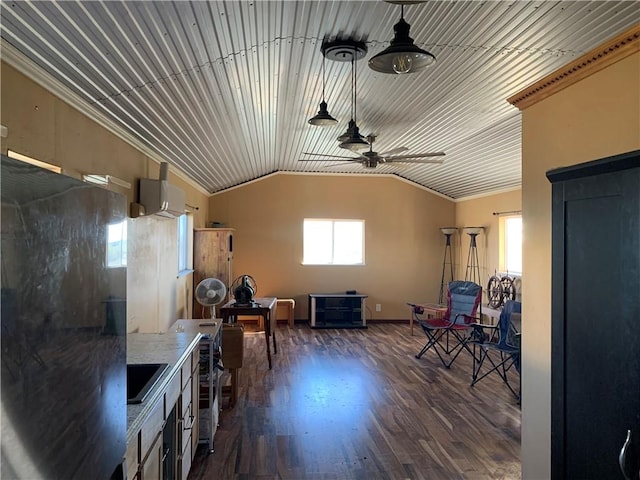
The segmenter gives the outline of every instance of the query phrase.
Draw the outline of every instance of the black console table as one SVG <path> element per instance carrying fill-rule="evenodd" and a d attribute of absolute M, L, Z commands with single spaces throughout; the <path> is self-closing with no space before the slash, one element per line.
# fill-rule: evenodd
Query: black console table
<path fill-rule="evenodd" d="M 343 294 L 309 294 L 309 316 L 311 328 L 367 328 L 366 323 L 366 301 L 367 295 L 341 293 Z"/>

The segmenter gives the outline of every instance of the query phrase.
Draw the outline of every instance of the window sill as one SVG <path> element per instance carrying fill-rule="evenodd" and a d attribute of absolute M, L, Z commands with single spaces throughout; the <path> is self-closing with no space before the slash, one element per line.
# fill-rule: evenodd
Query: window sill
<path fill-rule="evenodd" d="M 334 263 L 304 263 L 304 262 L 300 264 L 303 266 L 324 266 L 345 267 L 357 267 L 364 266 L 367 264 L 363 263 L 346 264 Z"/>
<path fill-rule="evenodd" d="M 181 271 L 177 274 L 177 278 L 180 278 L 188 275 L 193 273 L 195 271 L 192 269 L 186 269 Z"/>

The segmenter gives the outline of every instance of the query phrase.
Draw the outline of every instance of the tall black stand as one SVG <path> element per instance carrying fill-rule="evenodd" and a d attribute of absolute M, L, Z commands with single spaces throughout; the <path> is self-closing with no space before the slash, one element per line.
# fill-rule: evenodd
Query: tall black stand
<path fill-rule="evenodd" d="M 448 283 L 454 280 L 453 265 L 453 256 L 451 242 L 451 236 L 455 234 L 458 228 L 442 228 L 441 230 L 446 238 L 442 270 L 441 283 L 438 301 L 440 305 L 446 304 L 446 300 L 445 296 L 447 289 Z M 449 273 L 447 277 L 447 266 L 449 270 Z"/>
<path fill-rule="evenodd" d="M 478 257 L 476 237 L 482 231 L 482 227 L 466 227 L 465 230 L 470 237 L 470 245 L 465 276 L 465 281 L 471 281 L 479 285 L 481 285 L 480 269 Z"/>

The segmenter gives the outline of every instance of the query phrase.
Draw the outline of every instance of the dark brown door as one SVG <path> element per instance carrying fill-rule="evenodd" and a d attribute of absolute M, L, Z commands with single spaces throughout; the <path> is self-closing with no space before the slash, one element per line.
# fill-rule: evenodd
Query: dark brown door
<path fill-rule="evenodd" d="M 587 164 L 584 170 L 574 167 L 553 186 L 552 381 L 552 470 L 554 479 L 623 479 L 618 462 L 619 452 L 630 429 L 633 435 L 630 450 L 631 468 L 637 479 L 640 466 L 640 170 L 640 155 L 635 154 L 635 169 L 627 156 L 618 164 L 612 159 Z M 552 181 L 559 178 L 550 172 L 549 177 Z M 615 171 L 618 166 L 625 168 Z"/>

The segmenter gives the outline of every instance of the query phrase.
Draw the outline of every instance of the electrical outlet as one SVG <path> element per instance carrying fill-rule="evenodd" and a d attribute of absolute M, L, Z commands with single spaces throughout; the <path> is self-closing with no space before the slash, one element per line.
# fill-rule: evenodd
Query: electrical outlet
<path fill-rule="evenodd" d="M 377 312 L 381 312 L 381 304 L 376 304 L 375 307 L 375 311 Z"/>

